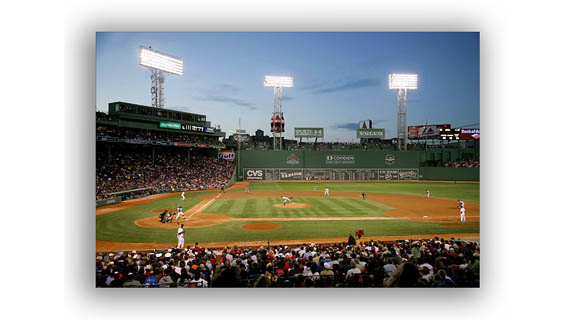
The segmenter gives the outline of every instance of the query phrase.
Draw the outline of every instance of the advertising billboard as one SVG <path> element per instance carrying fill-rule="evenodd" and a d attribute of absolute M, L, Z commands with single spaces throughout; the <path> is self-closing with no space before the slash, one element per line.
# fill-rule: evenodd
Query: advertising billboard
<path fill-rule="evenodd" d="M 159 125 L 160 128 L 164 128 L 180 130 L 181 129 L 181 125 L 180 123 L 172 122 L 160 122 Z"/>
<path fill-rule="evenodd" d="M 221 159 L 226 160 L 231 162 L 235 160 L 235 153 L 234 151 L 230 149 L 225 149 L 227 150 L 220 150 L 218 153 L 218 158 Z"/>
<path fill-rule="evenodd" d="M 385 137 L 385 129 L 377 129 L 371 128 L 373 129 L 357 129 L 357 138 L 375 138 L 384 139 Z"/>
<path fill-rule="evenodd" d="M 460 140 L 479 140 L 480 138 L 480 129 L 467 129 L 463 128 L 461 129 L 460 130 Z"/>
<path fill-rule="evenodd" d="M 294 137 L 297 138 L 324 138 L 324 133 L 323 128 L 295 128 L 294 131 Z"/>

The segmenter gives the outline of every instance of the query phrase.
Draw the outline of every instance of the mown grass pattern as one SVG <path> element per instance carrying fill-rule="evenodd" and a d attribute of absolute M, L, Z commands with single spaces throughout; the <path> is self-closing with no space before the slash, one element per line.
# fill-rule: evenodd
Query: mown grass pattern
<path fill-rule="evenodd" d="M 253 182 L 249 184 L 250 191 L 254 192 L 263 191 L 313 191 L 314 185 L 317 185 L 320 195 L 326 187 L 332 192 L 357 192 L 359 196 L 362 192 L 369 193 L 378 193 L 401 194 L 424 197 L 426 189 L 429 189 L 432 197 L 475 202 L 480 202 L 480 183 L 474 183 L 416 182 L 312 182 Z"/>
<path fill-rule="evenodd" d="M 392 208 L 367 200 L 338 197 L 331 197 L 327 198 L 317 197 L 300 197 L 293 198 L 292 202 L 309 204 L 312 207 L 302 208 L 279 208 L 272 206 L 283 202 L 278 198 L 262 198 L 240 199 L 217 199 L 211 206 L 203 211 L 207 213 L 215 213 L 224 214 L 234 218 L 265 218 L 269 217 L 280 218 L 328 217 L 373 217 L 386 216 L 382 212 L 385 210 L 391 210 Z"/>

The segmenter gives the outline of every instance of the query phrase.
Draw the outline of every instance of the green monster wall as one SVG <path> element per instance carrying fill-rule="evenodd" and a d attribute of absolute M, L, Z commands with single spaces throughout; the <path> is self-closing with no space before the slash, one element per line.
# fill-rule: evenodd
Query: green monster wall
<path fill-rule="evenodd" d="M 240 180 L 304 180 L 315 178 L 326 180 L 440 180 L 479 181 L 480 177 L 479 168 L 449 168 L 424 166 L 426 161 L 438 154 L 442 157 L 441 152 L 420 152 L 416 151 L 400 152 L 389 151 L 375 152 L 351 151 L 241 151 L 240 158 Z M 456 160 L 456 155 L 451 155 L 449 160 Z"/>

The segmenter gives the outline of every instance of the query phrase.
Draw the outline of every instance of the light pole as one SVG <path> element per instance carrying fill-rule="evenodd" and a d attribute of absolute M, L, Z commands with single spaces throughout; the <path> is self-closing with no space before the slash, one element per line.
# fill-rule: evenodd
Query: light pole
<path fill-rule="evenodd" d="M 282 134 L 285 130 L 285 121 L 283 116 L 282 105 L 282 88 L 289 88 L 293 87 L 293 78 L 288 76 L 266 76 L 264 82 L 265 87 L 274 87 L 274 110 L 271 121 L 271 131 L 273 134 L 273 150 L 282 150 Z"/>
<path fill-rule="evenodd" d="M 407 146 L 406 142 L 407 138 L 407 90 L 416 90 L 418 82 L 418 74 L 389 74 L 389 89 L 398 90 L 397 98 L 398 100 L 398 116 L 397 120 L 398 140 L 398 150 L 407 150 Z"/>
<path fill-rule="evenodd" d="M 152 107 L 160 108 L 164 108 L 164 89 L 165 73 L 177 75 L 183 75 L 183 62 L 179 59 L 152 49 L 151 47 L 145 47 L 141 46 L 139 53 L 140 65 L 141 65 L 151 70 L 151 80 L 152 84 L 151 88 L 152 100 Z"/>

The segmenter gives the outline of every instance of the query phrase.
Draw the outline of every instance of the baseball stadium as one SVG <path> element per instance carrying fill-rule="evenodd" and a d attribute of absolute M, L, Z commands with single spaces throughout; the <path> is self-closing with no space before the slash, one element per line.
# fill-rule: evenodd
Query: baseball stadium
<path fill-rule="evenodd" d="M 298 126 L 299 119 L 290 119 L 294 126 L 293 139 L 288 139 L 282 103 L 282 90 L 294 86 L 289 76 L 265 76 L 263 85 L 274 89 L 273 112 L 269 122 L 261 124 L 272 134 L 266 136 L 261 128 L 252 135 L 239 127 L 228 135 L 199 109 L 195 113 L 164 107 L 164 73 L 179 74 L 177 58 L 146 47 L 140 47 L 140 65 L 152 71 L 152 104 L 145 105 L 122 101 L 108 102 L 108 111 L 96 111 L 96 287 L 163 287 L 167 288 L 242 287 L 330 288 L 347 287 L 480 287 L 480 150 L 479 129 L 440 124 L 407 125 L 407 93 L 418 88 L 416 74 L 389 74 L 388 88 L 397 92 L 397 130 L 393 139 L 385 139 L 385 129 L 375 127 L 372 120 L 358 120 L 356 131 L 357 142 L 324 142 L 326 128 Z M 155 63 L 166 57 L 168 65 L 147 63 L 147 55 L 156 55 Z"/>

